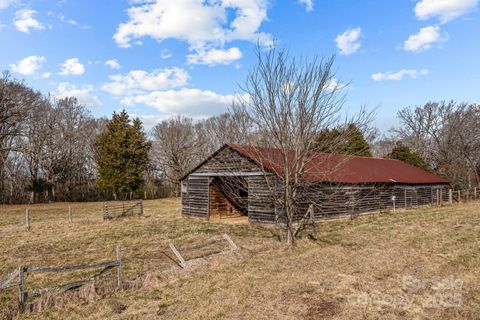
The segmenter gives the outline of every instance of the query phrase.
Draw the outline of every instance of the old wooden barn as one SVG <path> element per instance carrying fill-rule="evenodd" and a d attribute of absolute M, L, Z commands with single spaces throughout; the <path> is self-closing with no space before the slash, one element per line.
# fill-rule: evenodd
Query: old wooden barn
<path fill-rule="evenodd" d="M 316 219 L 349 214 L 353 214 L 395 208 L 408 208 L 437 203 L 441 199 L 448 201 L 448 181 L 433 174 L 397 160 L 339 155 L 337 154 L 312 153 L 306 167 L 302 192 L 299 215 L 312 203 Z M 278 192 L 282 177 L 282 157 L 279 150 L 274 149 L 226 144 L 181 179 L 182 214 L 186 216 L 194 216 L 212 219 L 246 216 L 251 222 L 264 223 L 273 223 L 281 210 L 278 199 Z"/>

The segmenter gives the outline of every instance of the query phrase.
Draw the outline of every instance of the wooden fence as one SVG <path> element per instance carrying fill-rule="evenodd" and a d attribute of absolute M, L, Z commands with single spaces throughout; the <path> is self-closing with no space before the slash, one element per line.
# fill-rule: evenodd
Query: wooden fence
<path fill-rule="evenodd" d="M 184 269 L 187 265 L 187 261 L 192 259 L 186 259 L 185 256 L 180 253 L 180 251 L 184 252 L 186 251 L 190 251 L 204 248 L 220 242 L 226 241 L 232 250 L 237 250 L 238 248 L 231 238 L 226 234 L 201 243 L 181 247 L 177 247 L 172 243 L 169 244 L 170 248 L 175 255 L 179 261 L 179 265 Z M 210 255 L 214 253 L 211 252 L 200 256 L 203 257 Z M 196 257 L 199 258 L 201 257 Z"/>
<path fill-rule="evenodd" d="M 23 311 L 28 298 L 36 298 L 47 292 L 62 292 L 78 288 L 91 282 L 108 279 L 117 279 L 117 286 L 121 288 L 123 275 L 122 274 L 122 262 L 120 246 L 116 246 L 116 260 L 112 261 L 87 264 L 50 267 L 35 267 L 21 266 L 9 274 L 0 284 L 0 290 L 4 290 L 18 285 L 18 299 L 20 311 Z M 92 269 L 101 269 L 100 271 L 86 279 L 82 279 L 77 281 L 46 288 L 41 288 L 30 291 L 26 290 L 26 275 L 29 273 L 33 274 L 46 273 L 57 273 L 84 270 L 89 270 Z M 117 268 L 116 274 L 106 273 L 113 268 Z M 14 282 L 15 279 L 19 279 L 17 283 Z"/>
<path fill-rule="evenodd" d="M 114 219 L 121 217 L 135 215 L 143 215 L 144 209 L 143 200 L 135 203 L 124 203 L 120 205 L 108 205 L 104 203 L 102 212 L 103 214 L 103 220 L 107 220 Z"/>

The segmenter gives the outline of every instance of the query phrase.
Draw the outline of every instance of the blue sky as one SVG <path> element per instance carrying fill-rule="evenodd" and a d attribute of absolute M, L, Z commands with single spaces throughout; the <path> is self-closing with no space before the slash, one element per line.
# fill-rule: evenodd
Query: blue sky
<path fill-rule="evenodd" d="M 194 0 L 96 0 L 0 0 L 0 70 L 10 70 L 15 77 L 23 79 L 33 87 L 60 97 L 75 95 L 97 116 L 110 116 L 113 111 L 125 108 L 132 114 L 140 116 L 148 128 L 159 120 L 174 114 L 202 117 L 226 111 L 248 71 L 255 63 L 253 51 L 257 42 L 267 47 L 274 38 L 279 46 L 288 48 L 293 55 L 336 55 L 337 80 L 340 84 L 349 82 L 346 107 L 353 112 L 363 105 L 378 109 L 376 125 L 385 131 L 396 124 L 395 114 L 401 107 L 422 104 L 430 100 L 454 99 L 469 102 L 480 102 L 480 26 L 479 0 Z"/>

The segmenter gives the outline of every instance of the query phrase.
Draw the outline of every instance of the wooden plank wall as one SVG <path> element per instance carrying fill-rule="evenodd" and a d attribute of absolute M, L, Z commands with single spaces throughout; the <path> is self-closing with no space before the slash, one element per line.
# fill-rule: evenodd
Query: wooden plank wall
<path fill-rule="evenodd" d="M 182 214 L 203 217 L 208 217 L 209 205 L 209 177 L 198 177 L 190 176 L 187 181 L 186 192 L 182 192 Z"/>
<path fill-rule="evenodd" d="M 276 183 L 276 177 L 272 176 L 268 178 L 264 176 L 253 176 L 247 178 L 248 184 L 248 212 L 249 220 L 253 222 L 264 223 L 271 223 L 275 222 L 275 209 L 274 194 L 271 187 Z"/>
<path fill-rule="evenodd" d="M 207 173 L 211 172 L 220 173 L 245 172 L 257 172 L 261 170 L 258 166 L 236 152 L 228 148 L 223 149 L 225 150 L 220 151 L 217 155 L 193 173 Z"/>

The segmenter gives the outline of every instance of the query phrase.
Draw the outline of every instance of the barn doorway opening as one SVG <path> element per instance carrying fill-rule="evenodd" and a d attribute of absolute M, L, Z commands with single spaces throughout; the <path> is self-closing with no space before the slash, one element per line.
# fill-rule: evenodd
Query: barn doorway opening
<path fill-rule="evenodd" d="M 224 219 L 248 216 L 248 188 L 246 179 L 243 177 L 233 177 L 224 176 L 212 178 L 209 187 L 209 219 Z"/>

